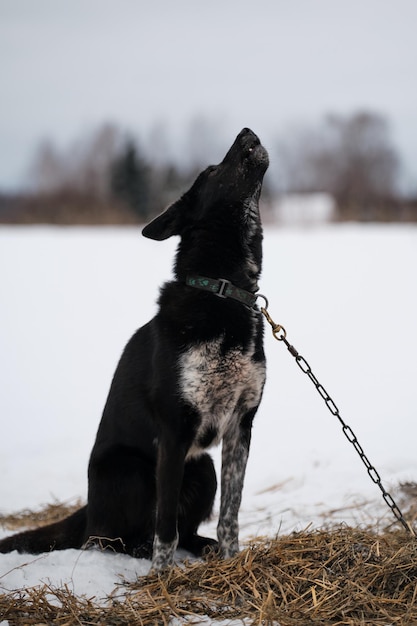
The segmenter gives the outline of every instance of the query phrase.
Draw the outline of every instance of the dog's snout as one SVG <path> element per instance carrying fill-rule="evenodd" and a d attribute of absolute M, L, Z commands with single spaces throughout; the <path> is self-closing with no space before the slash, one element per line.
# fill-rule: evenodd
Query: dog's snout
<path fill-rule="evenodd" d="M 224 158 L 223 163 L 227 163 L 231 160 L 241 159 L 249 156 L 253 153 L 257 152 L 256 148 L 262 145 L 261 144 L 260 139 L 250 128 L 244 127 L 237 136 L 232 146 Z"/>
<path fill-rule="evenodd" d="M 242 144 L 244 148 L 248 149 L 252 148 L 260 143 L 260 141 L 258 137 L 252 130 L 248 128 L 243 128 L 238 137 Z"/>

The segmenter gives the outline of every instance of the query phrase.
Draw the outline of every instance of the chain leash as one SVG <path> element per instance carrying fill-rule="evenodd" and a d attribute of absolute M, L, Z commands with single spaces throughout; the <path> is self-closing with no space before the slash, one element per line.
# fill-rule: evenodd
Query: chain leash
<path fill-rule="evenodd" d="M 328 409 L 339 421 L 342 427 L 342 430 L 348 441 L 352 444 L 366 468 L 368 474 L 371 479 L 379 488 L 382 494 L 383 499 L 392 512 L 395 517 L 412 536 L 417 537 L 416 533 L 410 523 L 406 521 L 399 507 L 391 495 L 383 486 L 379 473 L 369 460 L 364 451 L 351 427 L 345 423 L 340 414 L 339 410 L 334 401 L 323 386 L 318 380 L 314 374 L 309 364 L 306 360 L 287 339 L 287 334 L 285 328 L 281 325 L 275 323 L 268 312 L 268 300 L 264 295 L 258 294 L 265 302 L 265 306 L 260 309 L 262 313 L 272 328 L 272 333 L 275 339 L 284 343 L 290 353 L 294 358 L 301 371 L 308 376 L 314 385 L 317 391 L 324 401 Z"/>

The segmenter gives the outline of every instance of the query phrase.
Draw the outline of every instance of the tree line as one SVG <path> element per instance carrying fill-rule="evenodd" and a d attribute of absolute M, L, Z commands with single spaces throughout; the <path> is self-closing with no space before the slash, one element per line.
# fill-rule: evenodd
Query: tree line
<path fill-rule="evenodd" d="M 105 124 L 63 149 L 58 149 L 52 141 L 45 141 L 37 148 L 29 172 L 30 191 L 13 197 L 0 195 L 0 221 L 70 223 L 139 223 L 147 221 L 188 188 L 198 171 L 207 164 L 203 159 L 213 152 L 214 134 L 203 120 L 191 128 L 192 159 L 173 158 L 166 149 L 168 141 L 163 136 L 146 148 L 137 138 L 114 125 Z M 291 193 L 327 192 L 335 199 L 337 220 L 355 219 L 360 221 L 417 219 L 417 202 L 404 197 L 401 188 L 402 162 L 390 136 L 389 125 L 384 116 L 371 112 L 356 112 L 349 115 L 329 115 L 314 125 L 290 130 L 269 145 L 271 164 L 264 188 L 264 210 L 273 205 L 274 198 Z"/>

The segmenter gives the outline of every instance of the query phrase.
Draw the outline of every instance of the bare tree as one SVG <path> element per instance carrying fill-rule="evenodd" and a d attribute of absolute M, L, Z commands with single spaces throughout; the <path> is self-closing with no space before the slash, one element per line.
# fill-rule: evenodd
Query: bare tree
<path fill-rule="evenodd" d="M 36 152 L 29 172 L 32 184 L 36 191 L 47 193 L 60 192 L 64 190 L 104 199 L 110 194 L 109 178 L 111 165 L 122 146 L 124 138 L 121 130 L 110 124 L 104 124 L 87 135 L 72 142 L 69 147 L 60 151 L 51 141 L 44 141 L 39 147 Z"/>
<path fill-rule="evenodd" d="M 326 121 L 326 128 L 330 141 L 329 150 L 316 161 L 317 174 L 323 177 L 329 189 L 335 197 L 341 212 L 348 215 L 358 213 L 365 219 L 371 219 L 380 208 L 392 202 L 398 195 L 399 160 L 390 140 L 387 122 L 382 116 L 370 113 L 359 113 L 347 118 L 331 115 Z"/>
<path fill-rule="evenodd" d="M 110 174 L 113 162 L 122 149 L 126 140 L 121 130 L 117 127 L 111 124 L 103 124 L 85 139 L 79 142 L 78 149 L 78 157 L 73 165 L 73 183 L 74 187 L 87 194 L 92 195 L 102 200 L 108 198 L 111 192 L 110 178 Z"/>
<path fill-rule="evenodd" d="M 280 153 L 286 189 L 297 191 L 325 191 L 331 193 L 335 198 L 341 218 L 350 217 L 361 219 L 373 219 L 394 205 L 399 192 L 399 159 L 391 142 L 388 124 L 385 118 L 375 113 L 361 112 L 348 116 L 330 115 L 315 129 L 303 129 L 282 143 Z"/>
<path fill-rule="evenodd" d="M 62 186 L 65 176 L 65 166 L 61 155 L 53 143 L 49 140 L 44 140 L 37 149 L 28 173 L 30 185 L 36 192 L 47 193 L 53 192 Z"/>

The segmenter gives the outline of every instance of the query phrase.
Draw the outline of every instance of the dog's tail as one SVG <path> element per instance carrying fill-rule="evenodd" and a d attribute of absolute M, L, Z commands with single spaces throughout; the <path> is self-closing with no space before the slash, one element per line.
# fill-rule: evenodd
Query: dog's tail
<path fill-rule="evenodd" d="M 0 553 L 7 553 L 16 550 L 21 553 L 37 554 L 54 550 L 61 550 L 69 548 L 81 548 L 84 542 L 87 518 L 87 505 L 60 521 L 56 522 L 46 526 L 22 532 L 6 538 L 0 541 Z"/>

